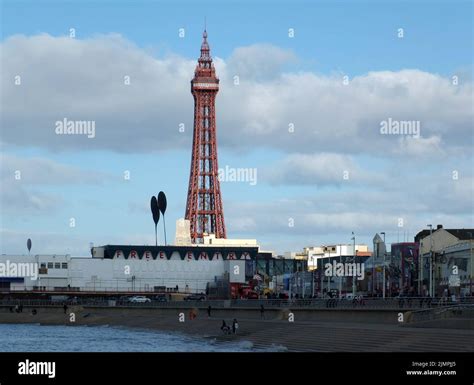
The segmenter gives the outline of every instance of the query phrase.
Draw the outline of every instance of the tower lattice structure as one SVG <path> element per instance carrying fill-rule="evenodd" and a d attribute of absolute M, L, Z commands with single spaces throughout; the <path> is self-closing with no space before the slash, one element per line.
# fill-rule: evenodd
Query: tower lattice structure
<path fill-rule="evenodd" d="M 215 234 L 216 238 L 226 238 L 226 234 L 220 185 L 218 177 L 218 166 L 215 111 L 215 101 L 219 88 L 219 80 L 216 75 L 207 40 L 207 32 L 204 30 L 200 56 L 195 71 L 194 77 L 191 81 L 191 92 L 194 98 L 194 123 L 192 156 L 187 200 L 185 218 L 190 220 L 191 239 L 193 243 L 202 243 L 204 234 Z"/>

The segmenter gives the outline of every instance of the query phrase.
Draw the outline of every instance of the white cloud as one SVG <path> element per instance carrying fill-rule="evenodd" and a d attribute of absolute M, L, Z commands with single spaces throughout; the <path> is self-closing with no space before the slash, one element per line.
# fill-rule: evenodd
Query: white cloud
<path fill-rule="evenodd" d="M 98 184 L 110 180 L 111 176 L 100 172 L 83 170 L 76 167 L 58 163 L 48 159 L 38 157 L 30 158 L 23 158 L 7 154 L 3 154 L 0 159 L 0 182 L 2 187 L 0 197 L 1 208 L 4 213 L 12 213 L 16 215 L 21 212 L 30 213 L 37 213 L 42 212 L 50 215 L 52 211 L 64 204 L 64 199 L 58 193 L 41 191 L 41 187 L 53 185 L 88 184 Z"/>
<path fill-rule="evenodd" d="M 239 76 L 239 79 L 244 83 L 257 80 L 268 80 L 278 76 L 283 66 L 288 63 L 296 61 L 296 56 L 291 52 L 269 44 L 254 44 L 249 46 L 239 47 L 234 50 L 227 62 L 226 75 L 235 76 Z"/>
<path fill-rule="evenodd" d="M 406 185 L 396 187 L 392 190 L 385 190 L 384 185 L 375 191 L 358 191 L 338 190 L 310 195 L 304 195 L 283 199 L 273 199 L 262 202 L 227 202 L 226 209 L 227 227 L 234 229 L 235 224 L 245 223 L 247 226 L 237 226 L 238 236 L 263 238 L 273 236 L 291 238 L 297 236 L 305 238 L 308 244 L 328 235 L 332 235 L 331 242 L 337 242 L 352 231 L 363 237 L 370 238 L 376 231 L 386 231 L 395 234 L 409 231 L 412 235 L 425 227 L 426 223 L 441 223 L 454 228 L 471 227 L 474 219 L 472 205 L 473 179 L 468 177 L 462 184 L 444 184 L 444 188 L 439 188 L 443 181 L 427 189 L 422 187 L 426 179 L 422 178 L 419 186 L 408 181 Z M 403 219 L 403 228 L 398 228 L 399 218 Z M 289 226 L 290 217 L 294 223 L 293 227 Z"/>
<path fill-rule="evenodd" d="M 29 185 L 38 185 L 96 183 L 102 183 L 111 178 L 111 176 L 97 171 L 87 171 L 74 166 L 63 164 L 44 158 L 38 157 L 24 158 L 7 154 L 3 154 L 0 159 L 0 177 L 2 181 L 13 180 L 18 181 L 18 183 Z M 19 179 L 15 178 L 18 172 Z"/>
<path fill-rule="evenodd" d="M 316 152 L 372 153 L 384 156 L 410 155 L 428 143 L 431 147 L 426 156 L 439 156 L 441 147 L 445 153 L 466 154 L 471 150 L 471 143 L 465 139 L 472 134 L 473 117 L 472 100 L 473 87 L 470 82 L 455 86 L 439 75 L 413 70 L 372 72 L 352 78 L 347 86 L 343 84 L 342 74 L 320 75 L 309 72 L 281 72 L 284 65 L 296 59 L 292 53 L 270 45 L 261 44 L 237 48 L 227 60 L 216 58 L 215 62 L 221 82 L 221 90 L 217 99 L 217 121 L 219 145 L 239 150 L 259 146 L 275 148 L 287 152 L 309 153 Z M 176 56 L 156 58 L 118 35 L 101 36 L 84 40 L 39 35 L 9 37 L 2 44 L 2 86 L 4 110 L 2 121 L 2 141 L 13 144 L 39 146 L 57 150 L 80 149 L 109 149 L 119 152 L 147 152 L 179 147 L 190 148 L 193 118 L 193 100 L 188 86 L 197 60 Z M 409 146 L 397 136 L 380 135 L 379 122 L 389 117 L 401 120 L 419 120 L 421 124 L 421 144 L 417 147 Z M 78 136 L 59 136 L 54 134 L 54 121 L 64 118 L 96 121 L 96 139 Z M 15 75 L 21 75 L 22 85 L 14 85 Z M 233 77 L 238 72 L 241 85 L 234 85 Z M 131 85 L 124 85 L 124 76 L 130 76 Z M 180 133 L 177 126 L 185 123 L 185 133 Z M 290 133 L 287 126 L 294 123 L 295 131 Z"/>
<path fill-rule="evenodd" d="M 402 156 L 419 157 L 428 157 L 431 155 L 437 155 L 441 157 L 445 157 L 446 153 L 442 147 L 441 142 L 441 138 L 438 136 L 433 136 L 428 138 L 421 138 L 405 137 L 399 138 L 399 146 L 396 151 L 396 153 Z"/>
<path fill-rule="evenodd" d="M 382 182 L 384 179 L 383 175 L 363 170 L 348 156 L 339 154 L 329 153 L 319 153 L 315 154 L 290 154 L 280 161 L 263 171 L 261 180 L 275 184 L 289 184 L 296 185 L 300 184 L 313 185 L 341 185 L 345 183 L 367 184 L 368 183 L 374 184 Z"/>

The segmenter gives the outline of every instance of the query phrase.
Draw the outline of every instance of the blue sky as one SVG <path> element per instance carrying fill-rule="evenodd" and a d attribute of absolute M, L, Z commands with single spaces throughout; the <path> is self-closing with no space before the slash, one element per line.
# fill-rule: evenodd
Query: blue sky
<path fill-rule="evenodd" d="M 233 1 L 227 4 L 216 1 L 191 2 L 123 1 L 3 1 L 2 37 L 14 34 L 34 35 L 40 33 L 48 33 L 55 36 L 67 34 L 71 27 L 78 28 L 77 37 L 82 38 L 116 31 L 141 47 L 149 47 L 161 54 L 171 51 L 189 57 L 194 57 L 199 46 L 205 17 L 207 18 L 212 47 L 216 55 L 227 58 L 236 47 L 262 42 L 268 42 L 294 51 L 302 62 L 302 67 L 322 72 L 341 70 L 353 75 L 375 70 L 418 68 L 437 73 L 450 74 L 461 66 L 468 66 L 472 60 L 472 39 L 468 36 L 472 30 L 472 4 L 468 1 L 315 1 L 271 1 L 256 2 L 246 1 Z M 407 38 L 401 43 L 394 32 L 400 27 L 404 28 Z M 187 39 L 178 38 L 177 28 L 186 28 Z M 287 39 L 287 28 L 296 28 L 295 39 Z"/>
<path fill-rule="evenodd" d="M 220 166 L 258 168 L 258 185 L 222 182 L 228 237 L 257 238 L 264 248 L 281 252 L 318 244 L 350 242 L 351 231 L 355 231 L 359 241 L 370 244 L 375 232 L 386 231 L 388 243 L 403 239 L 403 232 L 411 238 L 428 223 L 442 223 L 447 227 L 473 227 L 472 124 L 473 22 L 472 3 L 459 1 L 417 2 L 333 1 L 314 2 L 220 2 L 95 1 L 2 1 L 2 160 L 2 212 L 0 253 L 24 253 L 26 238 L 32 237 L 35 251 L 86 255 L 88 243 L 153 243 L 153 224 L 148 208 L 150 196 L 164 189 L 170 202 L 167 217 L 168 239 L 174 239 L 174 221 L 184 215 L 189 169 L 192 132 L 192 98 L 189 87 L 206 17 L 211 49 L 222 84 L 217 103 L 217 122 Z M 65 116 L 76 119 L 94 118 L 97 122 L 97 138 L 50 137 L 54 121 Z M 422 139 L 376 136 L 379 121 L 389 116 L 422 122 Z M 113 81 L 131 73 L 133 91 L 116 91 Z M 26 176 L 19 184 L 11 180 L 14 171 L 21 169 Z M 18 73 L 24 81 L 20 89 L 10 85 Z M 346 169 L 355 176 L 344 182 L 339 175 Z M 297 130 L 290 136 L 284 128 L 294 121 Z M 344 74 L 351 80 L 347 89 L 340 85 Z M 240 75 L 242 85 L 234 87 L 232 76 Z M 68 39 L 69 28 L 76 28 L 76 39 Z M 123 181 L 123 170 L 131 171 L 131 180 Z M 183 134 L 176 129 L 181 121 L 187 127 Z M 288 28 L 295 28 L 295 38 L 288 38 Z M 76 218 L 76 228 L 69 228 L 70 217 Z M 452 88 L 452 76 L 457 76 L 460 84 Z M 178 37 L 178 28 L 185 28 L 185 38 Z M 404 218 L 404 228 L 397 227 L 398 218 Z M 398 28 L 403 28 L 404 38 L 397 38 Z M 457 171 L 461 177 L 453 182 L 452 173 Z M 287 227 L 289 218 L 294 219 L 295 227 Z"/>

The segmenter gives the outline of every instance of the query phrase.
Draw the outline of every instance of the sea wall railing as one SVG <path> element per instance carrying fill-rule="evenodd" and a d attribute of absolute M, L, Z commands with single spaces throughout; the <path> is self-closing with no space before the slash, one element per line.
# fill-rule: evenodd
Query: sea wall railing
<path fill-rule="evenodd" d="M 412 313 L 419 319 L 423 318 L 425 314 L 438 314 L 436 310 L 440 310 L 440 314 L 450 308 L 459 309 L 461 305 L 474 310 L 474 298 L 464 298 L 454 302 L 429 297 L 425 298 L 416 297 L 412 298 L 395 298 L 383 299 L 379 298 L 357 299 L 278 299 L 256 299 L 212 300 L 168 300 L 151 296 L 151 302 L 131 302 L 129 298 L 105 298 L 79 297 L 55 299 L 0 299 L 0 307 L 13 307 L 20 305 L 31 307 L 58 307 L 79 305 L 84 306 L 117 307 L 121 306 L 125 307 L 178 308 L 187 308 L 191 307 L 206 308 L 210 306 L 214 308 L 239 308 L 266 309 L 292 308 L 309 309 L 389 309 L 416 310 Z"/>
<path fill-rule="evenodd" d="M 410 312 L 406 320 L 407 323 L 412 323 L 428 321 L 443 319 L 454 318 L 469 318 L 474 319 L 474 304 L 466 303 L 436 308 L 418 310 Z"/>

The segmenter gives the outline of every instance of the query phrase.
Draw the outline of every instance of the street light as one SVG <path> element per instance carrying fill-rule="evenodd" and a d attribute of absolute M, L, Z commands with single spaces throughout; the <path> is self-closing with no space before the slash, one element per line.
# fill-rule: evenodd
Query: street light
<path fill-rule="evenodd" d="M 328 278 L 328 285 L 327 292 L 329 298 L 330 296 L 330 282 L 331 276 L 326 277 Z M 329 255 L 328 262 L 331 263 L 330 256 L 331 251 L 330 248 L 328 249 Z"/>
<path fill-rule="evenodd" d="M 426 225 L 430 228 L 430 248 L 429 271 L 429 294 L 432 298 L 433 297 L 433 293 L 434 287 L 432 280 L 433 280 L 433 258 L 432 256 L 433 252 L 432 248 L 433 250 L 432 244 L 433 246 L 432 231 L 432 225 L 430 224 Z"/>
<path fill-rule="evenodd" d="M 342 280 L 343 278 L 341 274 L 339 277 L 339 299 L 342 299 Z M 340 249 L 339 252 L 339 263 L 342 264 L 342 254 Z"/>
<path fill-rule="evenodd" d="M 352 236 L 351 240 L 353 240 L 353 251 L 354 255 L 353 257 L 354 265 L 356 262 L 356 257 L 355 240 L 355 236 L 354 232 L 352 232 Z M 355 277 L 353 274 L 352 281 L 352 288 L 353 300 L 355 297 L 356 288 L 355 281 Z M 354 266 L 355 268 L 355 265 Z"/>
<path fill-rule="evenodd" d="M 419 296 L 423 296 L 423 272 L 424 268 L 423 261 L 423 242 L 421 239 L 420 242 L 418 253 L 418 292 Z"/>
<path fill-rule="evenodd" d="M 375 295 L 375 256 L 376 244 L 378 244 L 378 242 L 376 242 L 376 238 L 374 238 L 373 242 L 373 246 L 372 265 L 372 297 L 376 296 Z M 378 246 L 377 248 L 377 255 L 378 253 Z"/>
<path fill-rule="evenodd" d="M 385 284 L 385 266 L 386 250 L 385 237 L 386 233 L 384 232 L 379 233 L 382 235 L 383 235 L 383 240 L 385 251 L 383 257 L 383 280 L 382 278 L 383 284 L 383 298 L 385 298 L 385 289 L 386 291 Z"/>

